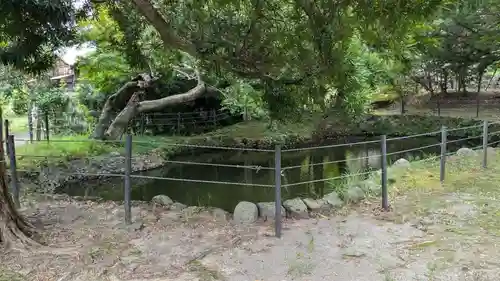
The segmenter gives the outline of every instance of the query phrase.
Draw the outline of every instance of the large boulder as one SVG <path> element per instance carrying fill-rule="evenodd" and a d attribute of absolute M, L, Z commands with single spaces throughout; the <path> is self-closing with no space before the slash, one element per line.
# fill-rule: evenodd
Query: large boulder
<path fill-rule="evenodd" d="M 186 208 L 189 207 L 184 204 L 178 202 L 174 202 L 174 203 L 170 205 L 170 210 L 175 211 L 181 211 Z"/>
<path fill-rule="evenodd" d="M 460 148 L 456 153 L 456 155 L 461 157 L 474 156 L 476 155 L 476 152 L 473 150 L 469 148 Z"/>
<path fill-rule="evenodd" d="M 291 199 L 284 201 L 283 205 L 288 213 L 292 216 L 290 217 L 299 218 L 308 218 L 309 216 L 307 207 L 304 203 L 300 198 L 294 198 L 296 199 Z"/>
<path fill-rule="evenodd" d="M 392 164 L 392 167 L 405 168 L 409 168 L 411 165 L 409 161 L 403 158 L 401 158 L 399 159 Z"/>
<path fill-rule="evenodd" d="M 351 186 L 349 187 L 348 187 L 344 194 L 344 200 L 347 202 L 357 202 L 363 199 L 365 195 L 363 191 L 360 187 L 356 186 Z"/>
<path fill-rule="evenodd" d="M 379 180 L 378 184 L 374 179 L 366 179 L 368 180 L 361 181 L 359 184 L 360 188 L 367 194 L 377 195 L 377 196 L 381 194 L 381 185 Z"/>
<path fill-rule="evenodd" d="M 323 197 L 324 202 L 325 201 L 334 208 L 341 208 L 344 203 L 336 192 L 331 192 Z"/>
<path fill-rule="evenodd" d="M 172 199 L 165 195 L 157 195 L 152 198 L 151 202 L 156 205 L 165 206 L 167 207 L 172 205 L 174 202 Z"/>
<path fill-rule="evenodd" d="M 331 208 L 331 204 L 330 206 L 327 201 L 323 199 L 316 199 L 306 198 L 302 200 L 309 210 L 316 212 L 324 210 L 327 210 Z"/>
<path fill-rule="evenodd" d="M 274 220 L 275 216 L 275 210 L 276 210 L 275 206 L 275 202 L 259 202 L 261 203 L 257 203 L 257 205 L 259 212 L 259 216 L 265 220 Z M 280 206 L 281 212 L 282 217 L 286 215 L 285 210 L 283 206 Z"/>
<path fill-rule="evenodd" d="M 234 210 L 233 217 L 234 222 L 236 223 L 243 224 L 250 224 L 255 222 L 258 218 L 258 209 L 256 204 L 250 202 L 244 201 L 238 203 Z"/>

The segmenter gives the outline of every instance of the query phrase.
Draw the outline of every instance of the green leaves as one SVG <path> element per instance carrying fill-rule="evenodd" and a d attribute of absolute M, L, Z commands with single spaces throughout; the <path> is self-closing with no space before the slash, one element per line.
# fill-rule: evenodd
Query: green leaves
<path fill-rule="evenodd" d="M 72 26 L 73 7 L 70 0 L 2 0 L 0 3 L 0 43 L 0 61 L 4 64 L 9 64 L 19 69 L 32 73 L 38 74 L 47 69 L 51 66 L 55 57 L 53 51 L 71 41 L 73 37 Z"/>

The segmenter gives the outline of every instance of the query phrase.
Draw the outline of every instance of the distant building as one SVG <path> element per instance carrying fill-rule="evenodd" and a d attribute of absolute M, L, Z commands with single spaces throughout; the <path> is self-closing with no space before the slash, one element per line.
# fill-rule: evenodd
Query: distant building
<path fill-rule="evenodd" d="M 56 84 L 60 85 L 61 83 L 65 83 L 67 90 L 73 90 L 76 82 L 76 77 L 74 64 L 72 65 L 69 64 L 59 57 L 58 57 L 55 63 L 53 69 L 49 73 L 52 81 Z"/>

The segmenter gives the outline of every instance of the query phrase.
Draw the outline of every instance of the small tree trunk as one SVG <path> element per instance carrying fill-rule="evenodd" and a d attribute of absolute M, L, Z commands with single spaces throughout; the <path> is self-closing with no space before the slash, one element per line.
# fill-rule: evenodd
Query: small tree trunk
<path fill-rule="evenodd" d="M 446 70 L 442 70 L 440 82 L 441 93 L 443 94 L 447 94 L 448 82 L 448 74 Z"/>
<path fill-rule="evenodd" d="M 404 115 L 405 111 L 405 99 L 404 95 L 402 95 L 400 96 L 401 102 L 401 115 Z"/>
<path fill-rule="evenodd" d="M 483 75 L 484 72 L 480 72 L 478 75 L 477 96 L 476 94 L 476 117 L 479 117 L 480 98 L 480 94 L 481 86 Z"/>
<path fill-rule="evenodd" d="M 433 83 L 432 74 L 431 76 L 430 72 L 427 72 L 426 77 L 428 85 L 427 83 L 427 86 L 429 91 L 432 97 L 433 95 L 434 97 L 434 92 Z"/>
<path fill-rule="evenodd" d="M 40 111 L 37 107 L 36 109 L 37 116 L 36 121 L 36 140 L 39 141 L 41 140 L 42 134 L 42 123 Z"/>
<path fill-rule="evenodd" d="M 335 99 L 334 109 L 342 109 L 344 104 L 345 97 L 345 93 L 344 92 L 339 90 Z"/>

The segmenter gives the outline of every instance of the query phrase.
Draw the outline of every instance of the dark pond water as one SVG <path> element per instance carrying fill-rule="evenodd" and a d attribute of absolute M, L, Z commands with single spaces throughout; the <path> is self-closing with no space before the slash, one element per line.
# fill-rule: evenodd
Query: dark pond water
<path fill-rule="evenodd" d="M 176 201 L 189 205 L 213 206 L 232 211 L 239 201 L 266 202 L 274 200 L 274 171 L 269 168 L 274 168 L 274 152 L 257 152 L 223 151 L 219 150 L 212 153 L 186 155 L 171 160 L 181 162 L 207 163 L 203 165 L 176 163 L 169 163 L 161 168 L 137 174 L 138 175 L 167 178 L 168 179 L 132 179 L 132 200 L 149 200 L 156 195 L 164 194 Z M 371 143 L 359 145 L 306 150 L 282 153 L 282 165 L 285 169 L 282 174 L 282 184 L 284 185 L 336 177 L 347 173 L 354 174 L 380 168 L 380 143 Z M 439 138 L 420 138 L 407 140 L 387 141 L 388 163 L 401 159 L 416 160 L 440 154 Z M 99 185 L 69 186 L 60 191 L 73 195 L 99 196 L 111 200 L 123 200 L 123 179 L 112 179 L 106 182 L 101 181 Z M 331 180 L 300 184 L 282 188 L 282 196 L 283 200 L 300 196 L 321 196 L 341 184 L 342 180 Z M 479 143 L 456 142 L 447 146 L 449 152 L 465 147 L 477 146 Z M 231 167 L 231 165 L 262 167 L 260 168 L 246 169 L 242 167 Z M 436 146 L 398 153 L 398 151 L 411 150 L 420 147 L 435 145 Z M 313 164 L 338 161 L 338 163 Z"/>

